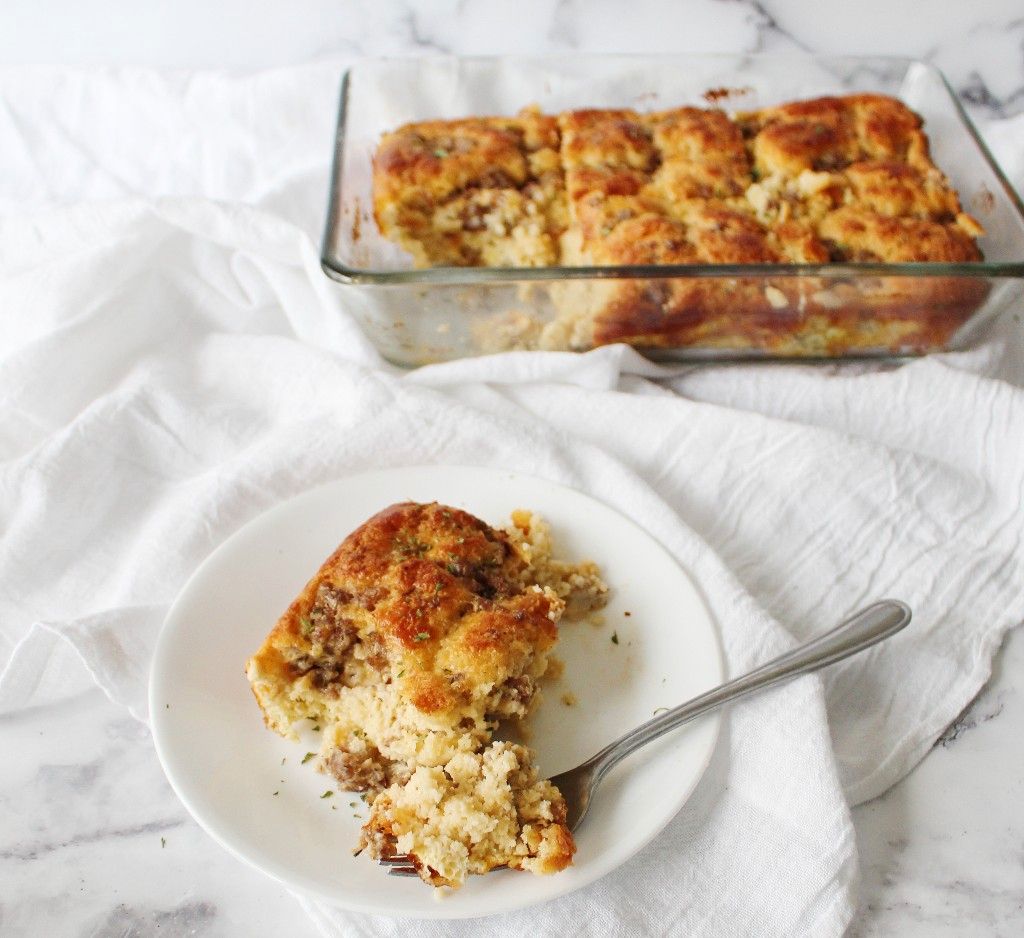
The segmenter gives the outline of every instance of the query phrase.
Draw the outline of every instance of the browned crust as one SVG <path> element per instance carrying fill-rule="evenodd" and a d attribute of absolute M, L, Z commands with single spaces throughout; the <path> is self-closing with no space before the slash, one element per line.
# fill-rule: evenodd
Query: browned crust
<path fill-rule="evenodd" d="M 654 280 L 631 283 L 618 288 L 605 305 L 595 333 L 595 344 L 626 342 L 646 348 L 694 347 L 736 352 L 758 351 L 771 354 L 836 356 L 855 351 L 923 352 L 944 347 L 972 310 L 985 299 L 987 284 L 950 278 L 925 281 L 882 277 L 870 292 L 848 284 L 779 281 L 768 287 L 759 279 L 733 281 L 726 306 L 720 285 L 706 281 Z"/>
<path fill-rule="evenodd" d="M 494 117 L 412 123 L 383 136 L 373 159 L 373 213 L 381 231 L 414 254 L 417 264 L 493 265 L 498 264 L 540 265 L 557 263 L 557 239 L 564 228 L 563 180 L 558 157 L 559 138 L 556 119 L 529 108 L 513 118 Z M 521 227 L 533 242 L 528 250 L 510 250 L 511 232 Z M 487 251 L 496 240 L 499 250 Z"/>
<path fill-rule="evenodd" d="M 799 101 L 729 117 L 722 110 L 685 107 L 644 114 L 628 109 L 583 109 L 552 116 L 530 114 L 541 130 L 535 136 L 548 152 L 557 149 L 557 197 L 565 202 L 565 229 L 574 240 L 571 259 L 563 248 L 553 262 L 603 265 L 974 262 L 983 259 L 975 239 L 983 230 L 961 207 L 958 195 L 932 160 L 921 117 L 899 101 L 883 95 L 856 94 Z M 582 314 L 593 321 L 585 345 L 627 340 L 636 345 L 709 347 L 832 354 L 861 349 L 924 350 L 943 346 L 988 294 L 984 284 L 963 279 L 922 280 L 886 277 L 849 291 L 824 282 L 782 282 L 765 293 L 764 282 L 624 281 L 595 290 Z M 525 135 L 508 129 L 519 117 L 417 123 L 384 138 L 375 163 L 375 193 L 382 232 L 407 244 L 419 235 L 396 221 L 391 204 L 488 185 L 497 169 L 517 188 L 528 178 Z M 465 158 L 443 168 L 423 152 L 422 140 L 436 141 L 443 132 L 469 149 Z M 481 263 L 459 247 L 429 263 Z"/>
<path fill-rule="evenodd" d="M 348 536 L 316 573 L 274 627 L 252 662 L 260 673 L 278 673 L 285 682 L 298 679 L 303 671 L 293 663 L 326 636 L 310 635 L 310 620 L 320 588 L 327 587 L 339 598 L 336 615 L 364 645 L 373 644 L 381 674 L 397 682 L 402 694 L 423 712 L 436 713 L 459 709 L 480 686 L 501 684 L 521 670 L 523 662 L 552 646 L 557 638 L 556 621 L 560 613 L 549 594 L 522 587 L 519 578 L 525 564 L 503 533 L 462 510 L 438 504 L 398 503 L 378 513 Z"/>

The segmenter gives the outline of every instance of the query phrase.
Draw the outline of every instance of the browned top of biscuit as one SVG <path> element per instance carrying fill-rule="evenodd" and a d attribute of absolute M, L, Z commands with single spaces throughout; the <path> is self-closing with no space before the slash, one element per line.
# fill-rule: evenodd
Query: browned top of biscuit
<path fill-rule="evenodd" d="M 409 503 L 394 504 L 368 520 L 342 542 L 280 619 L 253 660 L 261 674 L 277 673 L 282 681 L 296 680 L 312 670 L 319 686 L 329 691 L 331 683 L 343 680 L 344 659 L 359 642 L 363 659 L 380 673 L 380 680 L 397 682 L 403 696 L 425 713 L 456 711 L 522 670 L 523 661 L 554 644 L 563 603 L 552 594 L 523 584 L 521 576 L 527 566 L 505 534 L 464 511 L 435 503 Z"/>
<path fill-rule="evenodd" d="M 962 210 L 956 192 L 932 161 L 920 116 L 898 100 L 881 95 L 856 94 L 800 101 L 731 116 L 719 109 L 686 107 L 645 114 L 628 109 L 584 109 L 548 116 L 531 110 L 513 118 L 475 118 L 412 124 L 384 137 L 374 163 L 375 206 L 382 233 L 411 249 L 421 264 L 504 264 L 522 255 L 529 264 L 566 263 L 565 237 L 573 237 L 575 262 L 596 264 L 797 263 L 862 260 L 890 262 L 981 260 L 975 239 L 983 230 Z M 532 188 L 543 193 L 532 216 L 543 220 L 528 226 L 521 196 Z M 515 251 L 480 245 L 480 229 L 519 245 Z"/>

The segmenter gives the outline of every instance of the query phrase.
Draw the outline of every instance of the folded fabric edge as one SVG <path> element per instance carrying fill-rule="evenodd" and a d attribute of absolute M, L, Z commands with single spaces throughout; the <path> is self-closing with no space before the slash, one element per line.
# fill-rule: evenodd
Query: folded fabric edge
<path fill-rule="evenodd" d="M 61 643 L 59 636 L 46 629 L 42 623 L 36 622 L 14 646 L 7 662 L 0 671 L 0 716 L 13 713 L 41 703 L 33 698 L 41 693 L 41 689 L 46 683 L 47 672 Z M 52 702 L 44 699 L 42 703 Z"/>
<path fill-rule="evenodd" d="M 1024 596 L 1020 608 L 984 633 L 975 654 L 976 662 L 967 680 L 961 685 L 963 692 L 952 696 L 944 705 L 937 708 L 924 730 L 913 730 L 900 740 L 869 774 L 845 786 L 845 794 L 851 809 L 881 796 L 907 776 L 934 748 L 939 737 L 967 709 L 982 690 L 992 674 L 994 660 L 1011 629 L 1024 626 Z M 908 745 L 908 739 L 917 734 L 918 740 Z"/>
<path fill-rule="evenodd" d="M 56 703 L 96 685 L 112 703 L 126 708 L 135 719 L 148 725 L 148 674 L 140 682 L 133 672 L 150 665 L 152 644 L 166 613 L 166 606 L 142 606 L 111 610 L 67 622 L 36 621 L 15 648 L 0 674 L 0 713 L 15 713 L 28 707 Z M 80 677 L 68 670 L 68 660 L 73 658 L 84 670 Z"/>

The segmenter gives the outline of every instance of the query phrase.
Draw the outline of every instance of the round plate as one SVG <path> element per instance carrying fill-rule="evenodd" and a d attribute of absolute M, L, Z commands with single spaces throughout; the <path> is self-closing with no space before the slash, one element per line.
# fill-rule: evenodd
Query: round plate
<path fill-rule="evenodd" d="M 722 681 L 721 651 L 710 614 L 689 578 L 659 543 L 624 515 L 581 493 L 537 478 L 486 468 L 430 466 L 375 471 L 340 479 L 281 504 L 238 531 L 204 562 L 173 605 L 158 642 L 149 686 L 154 743 L 167 776 L 186 808 L 215 839 L 242 859 L 300 892 L 361 912 L 427 918 L 458 918 L 500 913 L 553 899 L 589 884 L 622 864 L 660 831 L 682 806 L 709 762 L 719 727 L 714 715 L 668 735 L 625 761 L 606 778 L 576 838 L 579 849 L 572 867 L 551 877 L 504 871 L 476 877 L 441 903 L 418 878 L 392 877 L 365 856 L 351 856 L 367 811 L 358 796 L 342 791 L 323 799 L 333 780 L 301 764 L 305 753 L 318 750 L 318 733 L 304 728 L 301 742 L 288 741 L 267 730 L 244 675 L 244 665 L 293 598 L 346 535 L 378 510 L 401 500 L 438 501 L 465 509 L 494 525 L 506 524 L 513 508 L 530 508 L 550 521 L 559 557 L 596 560 L 612 593 L 601 625 L 583 621 L 563 624 L 555 654 L 566 663 L 561 678 L 543 683 L 543 696 L 530 721 L 530 741 L 545 777 L 573 767 L 662 708 L 680 703 Z"/>

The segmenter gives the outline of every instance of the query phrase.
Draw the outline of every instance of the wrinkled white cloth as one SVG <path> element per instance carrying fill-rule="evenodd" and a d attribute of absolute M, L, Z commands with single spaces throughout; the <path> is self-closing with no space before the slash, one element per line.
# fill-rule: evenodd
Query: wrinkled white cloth
<path fill-rule="evenodd" d="M 980 349 L 891 367 L 741 366 L 666 370 L 619 346 L 587 354 L 513 353 L 401 372 L 383 363 L 346 313 L 344 291 L 324 279 L 316 258 L 339 66 L 330 64 L 245 76 L 28 69 L 0 73 L 0 658 L 0 712 L 59 699 L 94 682 L 143 720 L 149 657 L 164 613 L 190 574 L 227 536 L 274 504 L 324 481 L 374 466 L 455 463 L 509 467 L 581 488 L 638 520 L 694 574 L 720 626 L 729 670 L 736 674 L 879 596 L 903 597 L 915 609 L 914 625 L 881 648 L 737 706 L 727 715 L 713 761 L 691 801 L 643 855 L 582 892 L 514 915 L 465 923 L 414 923 L 357 915 L 302 899 L 326 935 L 628 935 L 840 935 L 856 907 L 857 855 L 848 807 L 879 794 L 910 770 L 984 682 L 1004 631 L 1024 620 L 1024 355 L 1019 318 L 1007 313 Z M 990 138 L 1019 184 L 1024 176 L 1023 123 L 993 127 Z"/>

